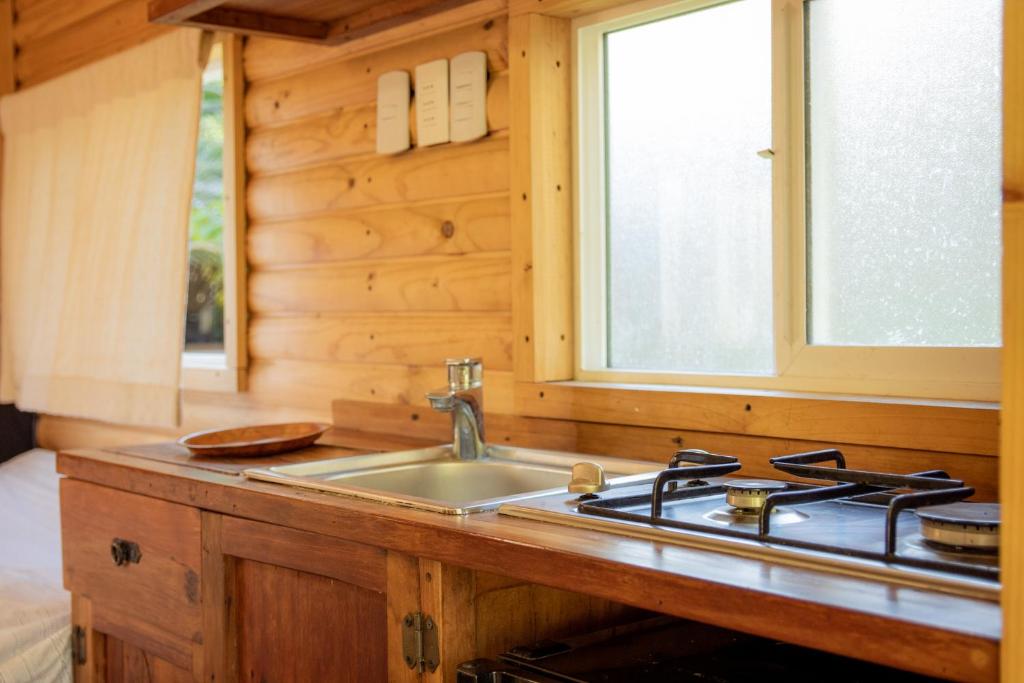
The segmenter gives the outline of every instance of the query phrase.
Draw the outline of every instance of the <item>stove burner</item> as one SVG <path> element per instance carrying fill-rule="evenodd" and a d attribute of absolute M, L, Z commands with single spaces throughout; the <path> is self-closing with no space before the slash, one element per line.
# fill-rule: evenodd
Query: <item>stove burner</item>
<path fill-rule="evenodd" d="M 768 496 L 773 493 L 787 489 L 786 483 L 775 481 L 740 480 L 732 480 L 725 483 L 726 501 L 731 507 L 756 512 L 763 507 Z"/>
<path fill-rule="evenodd" d="M 703 518 L 724 525 L 745 524 L 758 525 L 760 514 L 758 510 L 728 506 L 722 506 L 704 514 Z M 809 515 L 796 509 L 785 507 L 777 507 L 771 510 L 772 525 L 784 525 L 802 521 L 809 519 Z"/>
<path fill-rule="evenodd" d="M 925 540 L 945 548 L 958 548 L 995 551 L 999 546 L 1000 508 L 998 504 L 960 502 L 951 504 L 932 506 L 915 510 L 921 521 L 921 535 Z"/>

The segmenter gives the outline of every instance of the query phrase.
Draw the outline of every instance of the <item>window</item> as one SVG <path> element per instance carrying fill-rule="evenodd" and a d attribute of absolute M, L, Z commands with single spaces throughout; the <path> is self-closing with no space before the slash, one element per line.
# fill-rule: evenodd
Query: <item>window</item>
<path fill-rule="evenodd" d="M 998 400 L 998 349 L 1000 337 L 1001 67 L 1001 0 L 736 0 L 723 3 L 689 2 L 621 9 L 576 20 L 576 152 L 579 292 L 577 378 L 979 400 Z"/>
<path fill-rule="evenodd" d="M 243 238 L 244 216 L 236 199 L 242 196 L 242 179 L 236 167 L 241 146 L 240 131 L 241 90 L 232 79 L 240 80 L 240 45 L 237 38 L 223 37 L 212 41 L 202 81 L 202 95 L 189 230 L 189 275 L 185 327 L 185 352 L 183 356 L 183 383 L 186 388 L 213 390 L 238 390 L 244 387 L 244 287 L 241 283 L 236 248 Z"/>
<path fill-rule="evenodd" d="M 223 97 L 224 89 L 222 49 L 219 43 L 213 46 L 203 75 L 201 107 L 189 231 L 189 275 L 185 333 L 185 351 L 224 354 L 224 186 L 223 182 L 224 112 Z"/>

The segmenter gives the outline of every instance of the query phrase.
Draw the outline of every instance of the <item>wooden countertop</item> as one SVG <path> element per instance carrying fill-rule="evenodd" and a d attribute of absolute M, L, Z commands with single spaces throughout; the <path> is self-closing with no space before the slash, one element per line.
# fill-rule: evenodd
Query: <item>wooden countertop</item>
<path fill-rule="evenodd" d="M 64 475 L 200 508 L 378 546 L 465 567 L 588 594 L 673 615 L 955 680 L 998 681 L 1001 607 L 996 603 L 713 552 L 484 513 L 458 517 L 389 506 L 275 484 L 247 480 L 237 474 L 243 463 L 217 460 L 198 462 L 175 444 L 61 452 L 56 467 Z M 338 447 L 319 446 L 286 457 L 291 461 L 416 446 L 413 439 L 335 430 L 327 440 Z M 245 466 L 266 466 L 266 459 L 245 462 Z"/>

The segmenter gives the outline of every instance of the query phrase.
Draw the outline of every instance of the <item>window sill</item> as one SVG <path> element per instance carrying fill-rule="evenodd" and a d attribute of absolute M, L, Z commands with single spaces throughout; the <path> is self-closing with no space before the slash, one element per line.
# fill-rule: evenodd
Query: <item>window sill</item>
<path fill-rule="evenodd" d="M 246 372 L 244 368 L 228 368 L 226 354 L 222 352 L 183 352 L 182 357 L 181 385 L 183 389 L 191 390 L 233 393 L 245 390 Z"/>
<path fill-rule="evenodd" d="M 515 413 L 535 417 L 800 440 L 837 445 L 848 444 L 991 456 L 999 452 L 999 403 L 930 400 L 740 389 L 561 381 L 542 383 L 519 382 L 515 389 Z"/>

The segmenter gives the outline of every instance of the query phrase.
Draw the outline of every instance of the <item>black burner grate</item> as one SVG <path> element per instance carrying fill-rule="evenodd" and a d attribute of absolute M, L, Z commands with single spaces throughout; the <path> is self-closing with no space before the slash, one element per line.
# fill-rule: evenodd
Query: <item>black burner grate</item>
<path fill-rule="evenodd" d="M 723 476 L 738 471 L 742 466 L 736 457 L 693 450 L 678 451 L 671 459 L 669 468 L 658 474 L 650 493 L 581 501 L 577 509 L 579 513 L 689 531 L 744 539 L 826 553 L 830 553 L 998 581 L 998 568 L 947 560 L 905 556 L 897 552 L 898 524 L 901 512 L 921 507 L 959 502 L 974 494 L 974 489 L 938 470 L 908 474 L 890 474 L 848 469 L 841 451 L 829 449 L 772 458 L 769 462 L 780 471 L 798 477 L 830 482 L 824 486 L 787 481 L 785 490 L 769 494 L 759 512 L 756 531 L 730 527 L 718 527 L 666 517 L 663 513 L 666 504 L 724 493 L 725 485 L 707 482 L 707 478 Z M 781 505 L 795 506 L 829 500 L 845 500 L 885 507 L 884 553 L 792 538 L 771 533 L 771 513 Z M 648 514 L 631 510 L 638 507 L 649 508 Z"/>

